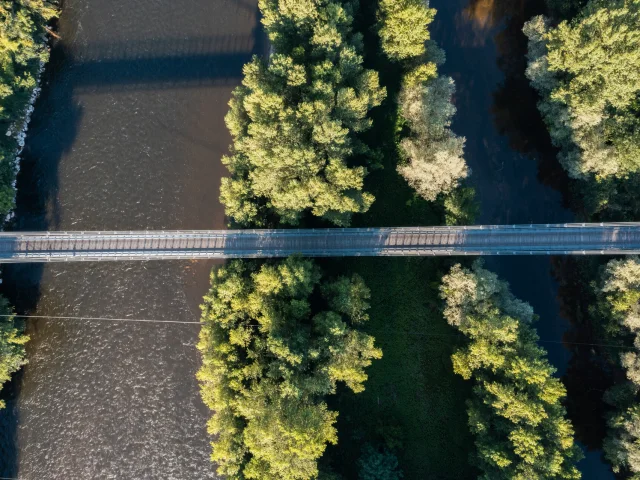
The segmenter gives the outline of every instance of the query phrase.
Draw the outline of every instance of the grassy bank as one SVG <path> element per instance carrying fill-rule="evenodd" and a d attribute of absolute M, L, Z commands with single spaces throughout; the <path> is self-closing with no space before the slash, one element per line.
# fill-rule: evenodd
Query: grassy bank
<path fill-rule="evenodd" d="M 400 465 L 406 478 L 441 479 L 469 478 L 473 476 L 467 458 L 473 446 L 465 413 L 465 399 L 469 397 L 469 387 L 453 374 L 451 357 L 458 338 L 442 317 L 436 289 L 445 270 L 445 263 L 429 259 L 364 258 L 333 264 L 335 269 L 361 274 L 371 291 L 372 304 L 369 321 L 364 330 L 376 338 L 376 345 L 383 350 L 383 358 L 374 362 L 368 370 L 369 378 L 365 385 L 365 391 L 357 395 L 340 395 L 337 400 L 339 443 L 330 453 L 335 468 L 349 478 L 354 478 L 355 470 L 354 460 L 359 457 L 362 444 L 378 442 L 383 430 L 399 426 L 402 446 L 399 450 Z"/>
<path fill-rule="evenodd" d="M 438 291 L 441 279 L 452 263 L 444 259 L 419 258 L 356 258 L 347 260 L 325 260 L 325 267 L 337 274 L 341 272 L 358 273 L 371 290 L 370 320 L 363 329 L 376 338 L 376 345 L 383 350 L 383 358 L 374 362 L 368 370 L 369 378 L 365 385 L 365 391 L 357 395 L 338 395 L 335 407 L 340 413 L 338 420 L 339 443 L 337 447 L 330 447 L 328 458 L 335 469 L 349 478 L 355 478 L 356 462 L 363 444 L 378 442 L 397 426 L 402 446 L 398 451 L 401 469 L 407 479 L 451 479 L 472 478 L 475 472 L 467 460 L 474 444 L 467 425 L 465 400 L 470 396 L 470 387 L 452 372 L 451 356 L 459 339 L 443 317 Z M 394 132 L 397 124 L 397 95 L 400 87 L 401 71 L 378 52 L 379 41 L 372 31 L 375 20 L 376 2 L 362 3 L 358 27 L 364 33 L 366 50 L 365 66 L 380 72 L 381 84 L 386 87 L 388 94 L 382 106 L 372 110 L 373 128 L 364 136 L 367 144 L 379 150 L 381 167 L 367 175 L 365 188 L 376 196 L 376 200 L 368 212 L 354 217 L 354 226 L 444 225 L 444 209 L 441 203 L 430 203 L 419 197 L 396 171 L 399 155 Z"/>

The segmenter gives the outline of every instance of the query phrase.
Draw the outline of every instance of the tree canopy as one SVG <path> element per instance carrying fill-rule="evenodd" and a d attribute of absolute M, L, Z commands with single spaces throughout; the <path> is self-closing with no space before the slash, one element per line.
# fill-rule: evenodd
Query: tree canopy
<path fill-rule="evenodd" d="M 198 374 L 203 399 L 213 412 L 207 428 L 214 435 L 212 459 L 218 464 L 218 473 L 231 479 L 288 480 L 311 479 L 318 475 L 317 461 L 328 444 L 337 442 L 335 423 L 338 414 L 327 407 L 323 397 L 334 392 L 339 381 L 355 392 L 360 392 L 367 377 L 365 370 L 372 360 L 381 357 L 381 351 L 374 346 L 374 339 L 353 327 L 367 321 L 369 292 L 360 277 L 340 278 L 333 281 L 323 280 L 321 270 L 310 260 L 291 257 L 285 260 L 265 263 L 235 261 L 212 273 L 212 286 L 204 300 L 201 332 L 198 347 L 203 355 L 203 365 Z"/>
<path fill-rule="evenodd" d="M 1 133 L 0 138 L 0 219 L 4 219 L 14 206 L 15 161 L 20 141 L 19 136 L 25 120 L 26 110 L 32 95 L 37 86 L 37 80 L 41 67 L 47 60 L 49 55 L 44 36 L 47 22 L 56 15 L 57 11 L 54 3 L 41 0 L 0 0 L 0 129 Z"/>
<path fill-rule="evenodd" d="M 399 147 L 402 161 L 397 170 L 419 195 L 429 201 L 434 201 L 439 195 L 452 193 L 468 175 L 469 171 L 463 156 L 465 139 L 457 136 L 450 129 L 452 118 L 456 110 L 451 100 L 456 86 L 451 78 L 437 76 L 437 64 L 444 62 L 444 53 L 430 40 L 428 26 L 433 20 L 436 10 L 429 8 L 427 0 L 382 0 L 379 5 L 379 34 L 383 51 L 390 60 L 400 62 L 403 67 L 404 75 L 398 100 L 399 112 L 404 129 L 400 131 Z"/>
<path fill-rule="evenodd" d="M 621 354 L 616 351 L 615 359 L 626 375 L 626 381 L 619 382 L 605 393 L 605 400 L 615 408 L 607 417 L 608 432 L 603 444 L 606 459 L 612 464 L 614 472 L 629 474 L 629 478 L 640 479 L 640 399 L 638 395 L 640 391 L 640 357 L 637 352 L 640 344 L 640 260 L 637 256 L 621 260 L 611 260 L 605 267 L 596 287 L 597 302 L 596 312 L 603 324 L 608 338 L 607 342 L 618 343 L 623 349 Z"/>
<path fill-rule="evenodd" d="M 400 61 L 423 56 L 425 52 L 425 42 L 430 39 L 428 25 L 432 22 L 436 12 L 433 8 L 428 8 L 428 2 L 424 0 L 381 0 L 379 4 L 379 34 L 381 41 L 382 49 L 390 59 Z"/>
<path fill-rule="evenodd" d="M 515 298 L 510 292 L 506 283 L 499 280 L 496 275 L 482 268 L 478 261 L 470 271 L 456 264 L 443 279 L 441 295 L 445 302 L 444 315 L 448 322 L 466 336 L 467 344 L 455 352 L 452 358 L 455 372 L 466 379 L 474 379 L 473 395 L 468 404 L 469 425 L 476 438 L 476 463 L 483 473 L 482 478 L 518 480 L 579 479 L 581 475 L 574 464 L 581 458 L 581 452 L 573 440 L 573 430 L 561 401 L 566 394 L 563 384 L 553 376 L 554 370 L 547 361 L 545 351 L 536 344 L 538 338 L 531 324 L 536 319 L 531 306 Z"/>
<path fill-rule="evenodd" d="M 582 179 L 593 177 L 597 179 L 624 178 L 640 169 L 640 0 L 590 0 L 575 19 L 561 22 L 557 27 L 552 27 L 549 20 L 541 16 L 534 18 L 525 25 L 524 32 L 529 38 L 529 66 L 526 74 L 542 97 L 539 108 L 547 124 L 554 144 L 562 149 L 558 159 L 572 178 Z"/>
<path fill-rule="evenodd" d="M 279 222 L 296 225 L 306 211 L 340 226 L 348 226 L 353 213 L 366 212 L 374 199 L 371 194 L 363 191 L 363 183 L 371 153 L 357 135 L 370 127 L 369 110 L 381 103 L 385 96 L 385 90 L 379 86 L 378 73 L 362 68 L 362 36 L 352 31 L 354 3 L 335 0 L 308 0 L 293 2 L 286 0 L 260 0 L 263 21 L 275 51 L 267 61 L 257 58 L 245 66 L 242 86 L 235 90 L 226 122 L 233 138 L 231 154 L 222 160 L 232 175 L 221 182 L 221 201 L 226 207 L 227 215 L 240 225 L 268 226 Z"/>
<path fill-rule="evenodd" d="M 6 298 L 0 296 L 0 315 L 8 315 L 10 316 L 0 317 L 0 387 L 6 382 L 10 380 L 11 374 L 19 370 L 26 362 L 25 357 L 24 344 L 30 339 L 21 333 L 22 329 L 17 327 L 15 318 L 12 315 L 12 309 Z M 0 399 L 0 409 L 5 407 L 4 402 Z"/>

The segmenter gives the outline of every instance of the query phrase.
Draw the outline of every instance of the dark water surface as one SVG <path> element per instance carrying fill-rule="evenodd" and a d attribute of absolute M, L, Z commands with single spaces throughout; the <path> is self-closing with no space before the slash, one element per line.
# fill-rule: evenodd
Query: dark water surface
<path fill-rule="evenodd" d="M 224 228 L 223 210 L 218 203 L 219 178 L 225 173 L 219 159 L 231 142 L 223 121 L 232 88 L 240 82 L 242 65 L 265 48 L 255 0 L 66 0 L 59 23 L 60 40 L 54 47 L 30 129 L 20 176 L 16 230 L 175 229 Z M 195 347 L 199 326 L 97 322 L 99 321 L 35 321 L 29 323 L 28 365 L 12 386 L 15 398 L 0 420 L 7 433 L 2 441 L 0 475 L 28 479 L 186 479 L 215 478 L 206 431 L 207 411 L 200 399 L 194 375 L 199 362 Z M 210 262 L 152 262 L 144 263 L 24 265 L 7 269 L 4 288 L 20 309 L 34 314 L 198 321 L 200 301 L 207 287 Z"/>
<path fill-rule="evenodd" d="M 455 132 L 466 137 L 466 158 L 472 170 L 471 184 L 475 187 L 482 208 L 477 223 L 492 224 L 531 223 L 560 223 L 573 221 L 574 214 L 563 205 L 568 178 L 555 159 L 555 152 L 536 108 L 537 97 L 524 76 L 526 64 L 526 39 L 521 31 L 524 22 L 533 16 L 544 12 L 544 0 L 431 0 L 430 5 L 438 10 L 432 29 L 432 37 L 446 52 L 447 60 L 440 71 L 454 78 L 457 90 L 455 103 L 458 110 L 453 126 Z M 573 353 L 563 344 L 563 337 L 571 325 L 561 314 L 561 304 L 558 298 L 558 283 L 554 276 L 554 259 L 547 257 L 488 257 L 485 265 L 509 283 L 515 295 L 531 304 L 540 318 L 536 326 L 541 339 L 541 345 L 548 351 L 550 360 L 562 377 L 567 371 Z M 580 466 L 584 479 L 612 479 L 613 475 L 597 451 L 588 452 Z"/>

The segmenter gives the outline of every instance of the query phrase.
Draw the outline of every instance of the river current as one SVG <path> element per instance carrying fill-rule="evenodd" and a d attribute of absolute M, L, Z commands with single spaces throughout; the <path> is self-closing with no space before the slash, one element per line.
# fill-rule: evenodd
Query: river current
<path fill-rule="evenodd" d="M 224 214 L 218 200 L 220 179 L 225 170 L 219 161 L 231 142 L 223 120 L 232 89 L 240 83 L 242 67 L 255 53 L 262 54 L 266 43 L 259 25 L 257 0 L 65 0 L 58 27 L 61 39 L 55 43 L 31 124 L 20 175 L 16 230 L 194 229 L 224 228 Z M 30 320 L 29 325 L 28 364 L 12 386 L 14 398 L 2 416 L 3 438 L 1 475 L 23 479 L 116 479 L 151 478 L 174 479 L 215 478 L 206 428 L 208 413 L 200 398 L 194 375 L 200 361 L 195 348 L 199 325 Z M 6 269 L 5 288 L 19 309 L 33 314 L 198 321 L 200 301 L 207 287 L 211 262 L 152 262 L 144 263 L 25 265 Z"/>

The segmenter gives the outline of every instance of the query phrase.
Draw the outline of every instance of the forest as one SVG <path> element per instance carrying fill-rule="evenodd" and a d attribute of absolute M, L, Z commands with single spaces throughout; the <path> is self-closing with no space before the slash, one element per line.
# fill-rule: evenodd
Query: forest
<path fill-rule="evenodd" d="M 236 261 L 212 273 L 211 290 L 204 300 L 200 346 L 204 363 L 198 375 L 204 400 L 211 409 L 212 459 L 228 478 L 340 479 L 383 480 L 421 478 L 425 471 L 448 478 L 579 479 L 582 453 L 566 408 L 566 389 L 538 343 L 533 308 L 513 296 L 508 285 L 478 262 L 457 264 L 440 259 L 305 260 L 293 257 L 282 261 Z M 262 20 L 273 47 L 270 59 L 255 58 L 245 66 L 243 84 L 234 92 L 226 122 L 233 139 L 230 155 L 222 159 L 230 173 L 220 192 L 231 224 L 242 227 L 335 225 L 472 224 L 479 211 L 465 155 L 465 140 L 452 130 L 455 92 L 454 80 L 438 73 L 446 54 L 429 36 L 437 12 L 422 0 L 381 0 L 373 4 L 331 0 L 310 0 L 293 5 L 283 0 L 261 0 Z M 634 0 L 548 1 L 547 16 L 536 16 L 521 26 L 529 42 L 527 78 L 539 94 L 538 108 L 571 183 L 572 202 L 586 220 L 634 219 L 639 149 L 640 1 Z M 582 287 L 591 299 L 586 317 L 611 345 L 639 347 L 640 260 L 585 261 Z M 607 433 L 600 448 L 619 478 L 640 478 L 639 358 L 633 350 L 600 352 L 616 380 L 603 396 Z M 402 334 L 411 329 L 441 338 L 432 342 Z M 444 428 L 455 449 L 437 445 Z M 414 396 L 429 396 L 430 412 Z M 448 367 L 436 359 L 449 356 Z M 387 389 L 393 383 L 393 400 Z"/>
<path fill-rule="evenodd" d="M 16 178 L 19 160 L 18 156 L 24 143 L 24 133 L 32 108 L 31 104 L 37 94 L 39 76 L 49 54 L 46 42 L 47 25 L 57 14 L 57 3 L 41 0 L 0 0 L 0 130 L 6 134 L 0 135 L 0 218 L 5 219 L 10 215 L 14 207 Z M 22 327 L 12 314 L 13 309 L 5 298 L 0 297 L 0 365 L 0 387 L 25 363 L 24 345 L 29 338 L 21 333 Z M 0 401 L 0 408 L 5 404 Z"/>

